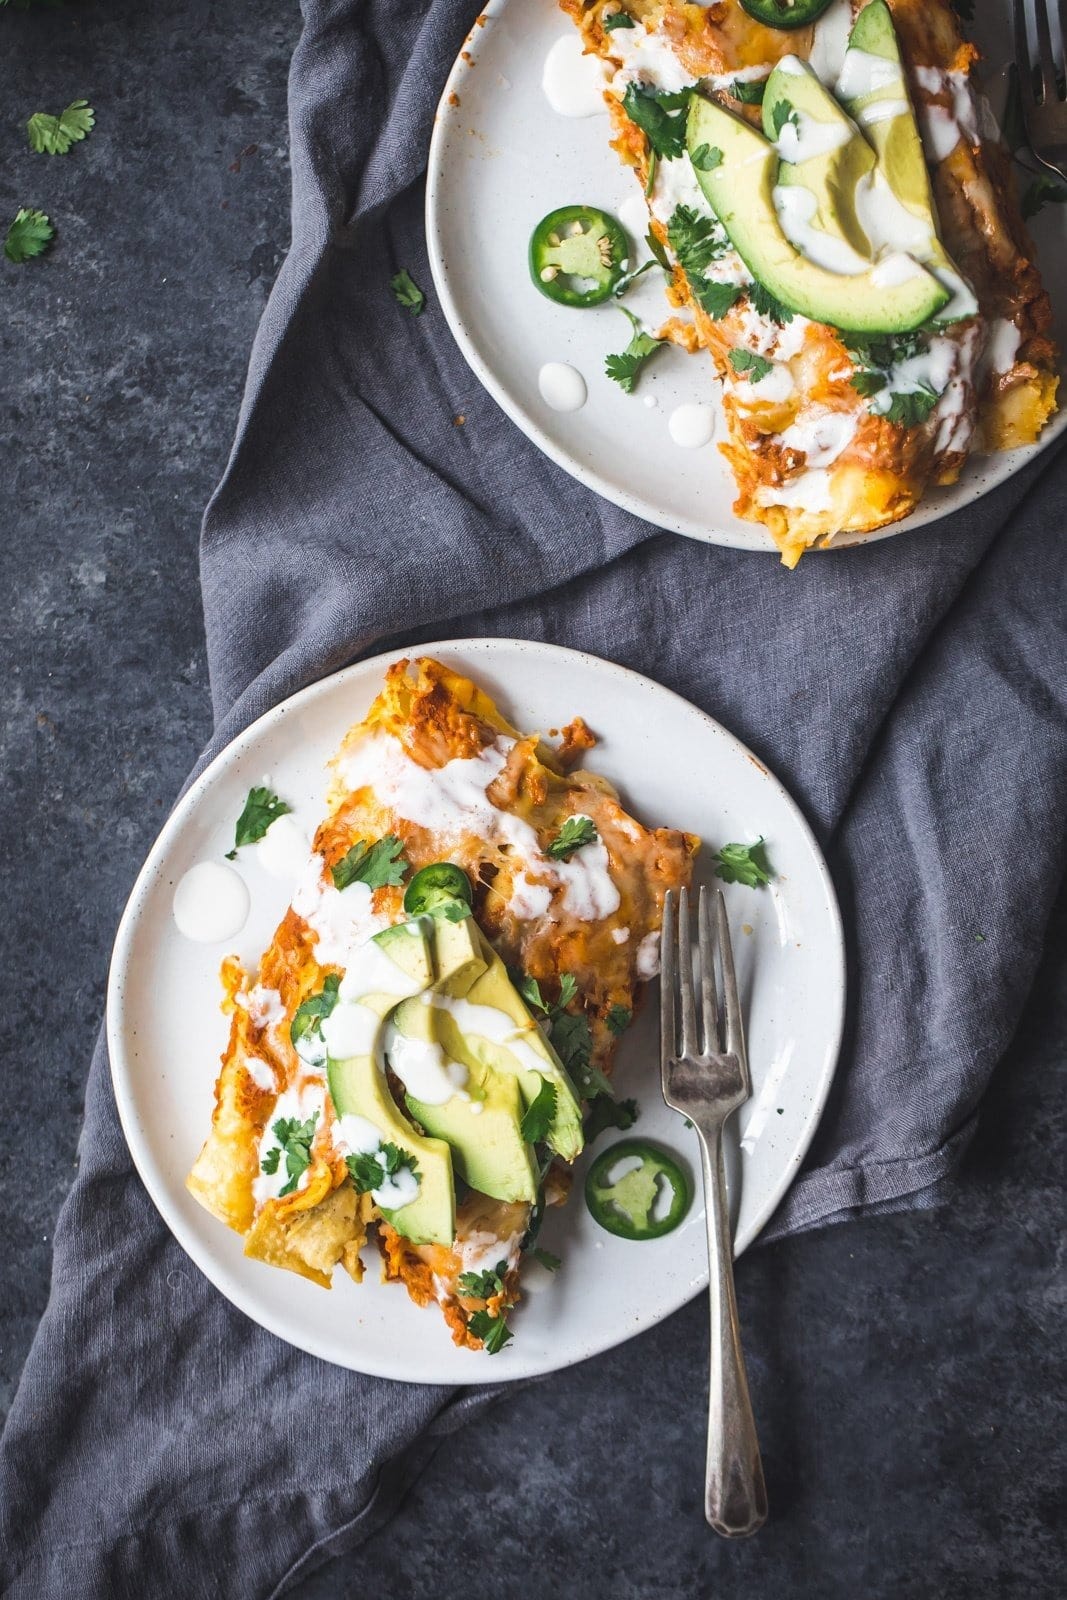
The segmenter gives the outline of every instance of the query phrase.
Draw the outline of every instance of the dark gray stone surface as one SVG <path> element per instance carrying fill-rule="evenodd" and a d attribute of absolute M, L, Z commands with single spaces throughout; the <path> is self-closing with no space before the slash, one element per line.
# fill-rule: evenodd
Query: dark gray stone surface
<path fill-rule="evenodd" d="M 0 1402 L 5 1410 L 47 1293 L 51 1227 L 73 1172 L 83 1080 L 101 1009 L 111 937 L 134 873 L 210 727 L 195 559 L 199 514 L 226 457 L 249 343 L 287 237 L 285 71 L 300 19 L 292 1 L 141 4 L 85 0 L 56 11 L 0 12 L 0 208 L 43 207 L 60 230 L 49 257 L 18 269 L 0 261 L 0 456 L 9 598 L 3 630 L 2 807 L 5 1132 L 0 1187 L 7 1243 L 0 1258 Z M 1061 1262 L 1064 1063 L 1067 1052 L 1067 904 L 1062 902 L 1028 1018 L 997 1077 L 956 1195 L 946 1210 L 844 1227 L 753 1252 L 739 1267 L 739 1286 L 772 1500 L 772 1522 L 756 1542 L 734 1548 L 715 1541 L 701 1520 L 705 1319 L 699 1303 L 622 1349 L 504 1399 L 484 1421 L 445 1445 L 394 1521 L 363 1550 L 325 1569 L 298 1591 L 309 1600 L 387 1591 L 394 1597 L 555 1596 L 563 1586 L 596 1600 L 684 1600 L 710 1593 L 837 1600 L 1062 1594 L 1063 1447 L 1057 1410 L 1064 1286 Z M 64 159 L 31 155 L 21 139 L 25 117 L 84 95 L 97 107 L 98 131 Z"/>

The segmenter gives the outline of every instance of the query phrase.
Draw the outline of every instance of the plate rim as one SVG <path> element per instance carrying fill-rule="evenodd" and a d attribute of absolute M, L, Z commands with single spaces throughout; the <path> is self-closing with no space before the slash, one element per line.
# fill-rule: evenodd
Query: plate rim
<path fill-rule="evenodd" d="M 448 166 L 441 153 L 453 123 L 460 114 L 463 84 L 478 62 L 478 35 L 485 33 L 513 0 L 486 0 L 478 20 L 465 38 L 450 69 L 435 112 L 427 160 L 424 212 L 424 227 L 433 285 L 452 336 L 478 381 L 503 412 L 542 453 L 583 486 L 654 527 L 703 543 L 780 557 L 781 552 L 762 523 L 738 521 L 738 528 L 701 528 L 688 517 L 667 512 L 611 483 L 597 468 L 582 463 L 554 442 L 530 411 L 511 395 L 476 348 L 456 305 L 440 243 L 439 204 Z M 964 466 L 964 475 L 979 461 L 996 461 L 978 487 L 950 507 L 935 505 L 928 496 L 908 517 L 872 530 L 838 533 L 829 546 L 812 546 L 804 556 L 833 553 L 914 532 L 969 507 L 1007 482 L 1057 441 L 1067 428 L 1067 403 L 1050 417 L 1039 440 L 1030 446 L 983 455 L 973 450 Z M 1061 378 L 1067 370 L 1067 347 L 1061 354 Z"/>
<path fill-rule="evenodd" d="M 640 672 L 589 652 L 545 641 L 488 635 L 431 641 L 367 656 L 319 679 L 261 713 L 219 751 L 180 796 L 152 844 L 135 879 L 118 924 L 107 977 L 105 1023 L 109 1070 L 120 1123 L 134 1167 L 165 1227 L 212 1286 L 239 1312 L 289 1345 L 343 1369 L 403 1382 L 444 1383 L 465 1387 L 491 1382 L 520 1382 L 569 1367 L 615 1347 L 660 1322 L 707 1289 L 706 1269 L 684 1294 L 638 1328 L 620 1326 L 617 1334 L 576 1355 L 569 1352 L 558 1362 L 526 1371 L 417 1376 L 401 1373 L 373 1358 L 344 1363 L 318 1345 L 314 1333 L 299 1341 L 277 1323 L 273 1313 L 255 1307 L 255 1295 L 246 1296 L 225 1283 L 183 1218 L 153 1158 L 148 1137 L 139 1130 L 132 1072 L 123 1047 L 124 985 L 133 958 L 142 906 L 159 873 L 161 861 L 219 771 L 241 755 L 262 733 L 305 704 L 331 693 L 352 676 L 380 669 L 406 656 L 492 652 L 494 647 L 550 653 L 583 668 L 653 688 L 701 719 L 710 735 L 723 738 L 744 758 L 752 762 L 774 789 L 778 801 L 790 810 L 816 866 L 829 919 L 826 970 L 832 978 L 838 1014 L 820 1076 L 813 1081 L 806 1122 L 779 1179 L 735 1243 L 735 1258 L 754 1242 L 779 1207 L 799 1171 L 822 1118 L 840 1057 L 848 999 L 847 956 L 839 901 L 827 861 L 803 809 L 771 768 L 721 722 L 674 690 Z"/>

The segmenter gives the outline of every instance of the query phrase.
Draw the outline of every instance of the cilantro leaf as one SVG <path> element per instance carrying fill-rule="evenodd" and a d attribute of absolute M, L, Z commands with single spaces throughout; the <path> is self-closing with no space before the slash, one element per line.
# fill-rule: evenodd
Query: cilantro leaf
<path fill-rule="evenodd" d="M 413 1176 L 418 1177 L 419 1171 L 417 1159 L 393 1143 L 385 1142 L 376 1151 L 355 1153 L 346 1157 L 346 1165 L 357 1193 L 365 1193 L 380 1189 L 388 1179 L 405 1169 L 410 1170 Z"/>
<path fill-rule="evenodd" d="M 548 857 L 555 860 L 567 860 L 579 849 L 596 842 L 598 834 L 595 824 L 588 816 L 577 814 L 566 819 L 555 838 L 548 845 L 545 852 Z"/>
<path fill-rule="evenodd" d="M 432 915 L 444 917 L 444 919 L 454 923 L 458 923 L 473 915 L 472 908 L 466 901 L 456 900 L 447 900 L 432 909 Z"/>
<path fill-rule="evenodd" d="M 557 1086 L 548 1079 L 543 1079 L 539 1090 L 523 1116 L 521 1123 L 521 1135 L 524 1142 L 531 1145 L 541 1143 L 545 1140 L 555 1114 L 557 1102 Z"/>
<path fill-rule="evenodd" d="M 621 29 L 632 29 L 635 25 L 633 17 L 625 11 L 617 11 L 602 18 L 602 27 L 609 32 Z"/>
<path fill-rule="evenodd" d="M 851 386 L 861 395 L 869 398 L 881 392 L 885 389 L 887 382 L 886 376 L 880 371 L 865 369 L 859 369 L 853 373 L 849 381 Z"/>
<path fill-rule="evenodd" d="M 337 974 L 330 974 L 325 977 L 322 991 L 305 999 L 297 1009 L 290 1027 L 290 1037 L 294 1047 L 307 1035 L 321 1036 L 321 1023 L 323 1018 L 329 1016 L 337 1003 L 340 979 Z"/>
<path fill-rule="evenodd" d="M 755 80 L 734 79 L 729 91 L 732 97 L 744 104 L 761 104 L 765 94 L 767 79 L 763 78 Z"/>
<path fill-rule="evenodd" d="M 468 1320 L 468 1328 L 475 1337 L 481 1339 L 488 1354 L 498 1353 L 514 1337 L 503 1318 L 494 1317 L 485 1310 L 475 1312 Z"/>
<path fill-rule="evenodd" d="M 642 83 L 632 82 L 627 87 L 623 101 L 623 109 L 632 122 L 644 133 L 654 154 L 661 159 L 678 159 L 685 151 L 686 119 L 690 96 L 690 90 L 664 93 Z"/>
<path fill-rule="evenodd" d="M 390 288 L 398 304 L 416 316 L 421 314 L 426 304 L 426 296 L 414 281 L 406 269 L 402 269 L 390 279 Z"/>
<path fill-rule="evenodd" d="M 736 302 L 742 292 L 739 284 L 710 281 L 695 283 L 690 279 L 691 286 L 699 303 L 706 313 L 715 321 L 721 320 Z"/>
<path fill-rule="evenodd" d="M 683 204 L 675 208 L 668 222 L 668 241 L 684 271 L 692 278 L 700 279 L 710 263 L 723 255 L 728 247 L 728 239 L 718 219 L 701 214 Z"/>
<path fill-rule="evenodd" d="M 514 981 L 519 993 L 529 1007 L 548 1016 L 550 1008 L 543 997 L 539 982 L 531 976 L 521 976 Z"/>
<path fill-rule="evenodd" d="M 624 1131 L 633 1126 L 639 1115 L 637 1103 L 634 1099 L 616 1101 L 608 1095 L 602 1095 L 594 1100 L 584 1120 L 584 1131 L 585 1141 L 588 1146 L 603 1132 L 610 1128 Z"/>
<path fill-rule="evenodd" d="M 729 360 L 734 372 L 740 375 L 747 373 L 751 383 L 758 383 L 773 370 L 773 363 L 757 353 L 742 349 L 730 350 Z"/>
<path fill-rule="evenodd" d="M 632 1020 L 632 1010 L 619 1004 L 613 1004 L 609 1009 L 606 1019 L 608 1028 L 614 1035 L 619 1036 L 628 1028 Z"/>
<path fill-rule="evenodd" d="M 31 147 L 35 152 L 56 155 L 66 154 L 74 143 L 81 141 L 91 132 L 95 121 L 95 112 L 85 99 L 73 101 L 58 116 L 40 112 L 34 113 L 27 122 L 27 136 Z"/>
<path fill-rule="evenodd" d="M 234 860 L 240 847 L 257 842 L 263 838 L 272 824 L 280 817 L 291 812 L 291 808 L 267 787 L 253 787 L 249 792 L 242 811 L 235 826 L 234 848 L 225 855 L 227 860 Z"/>
<path fill-rule="evenodd" d="M 560 991 L 556 1009 L 565 1009 L 577 994 L 577 981 L 571 973 L 561 973 L 560 978 Z"/>
<path fill-rule="evenodd" d="M 767 859 L 764 841 L 762 837 L 753 843 L 747 844 L 734 842 L 723 845 L 716 855 L 716 875 L 729 884 L 736 882 L 748 887 L 757 888 L 770 882 L 773 874 Z"/>
<path fill-rule="evenodd" d="M 915 427 L 924 423 L 939 400 L 937 392 L 927 385 L 923 385 L 919 390 L 906 393 L 892 393 L 889 406 L 882 414 L 890 421 L 906 427 Z"/>
<path fill-rule="evenodd" d="M 1048 203 L 1063 204 L 1067 203 L 1067 185 L 1048 174 L 1042 174 L 1033 179 L 1022 196 L 1021 207 L 1023 218 L 1028 219 L 1038 214 Z"/>
<path fill-rule="evenodd" d="M 9 261 L 18 264 L 39 256 L 47 249 L 55 234 L 55 229 L 46 214 L 38 210 L 21 207 L 8 227 L 4 242 L 4 254 Z"/>
<path fill-rule="evenodd" d="M 540 1247 L 534 1247 L 530 1253 L 539 1263 L 549 1271 L 555 1272 L 561 1265 L 561 1258 Z"/>
<path fill-rule="evenodd" d="M 287 1181 L 278 1192 L 279 1199 L 296 1190 L 299 1179 L 310 1165 L 310 1149 L 318 1119 L 317 1110 L 307 1121 L 301 1122 L 295 1118 L 281 1118 L 273 1123 L 271 1130 L 277 1142 L 277 1146 L 268 1151 L 261 1162 L 262 1171 L 272 1175 L 278 1171 L 281 1155 L 285 1156 Z"/>
<path fill-rule="evenodd" d="M 540 1012 L 547 1017 L 553 1017 L 563 1010 L 577 994 L 577 982 L 571 973 L 560 974 L 560 991 L 558 1000 L 551 1007 L 545 1000 L 539 982 L 531 976 L 513 973 L 512 977 L 518 991 L 528 1006 Z"/>
<path fill-rule="evenodd" d="M 487 1300 L 503 1292 L 507 1268 L 507 1260 L 500 1260 L 494 1270 L 487 1269 L 479 1273 L 466 1272 L 458 1276 L 457 1285 L 463 1295 L 472 1298 Z"/>
<path fill-rule="evenodd" d="M 694 168 L 700 171 L 711 171 L 721 165 L 723 158 L 723 151 L 719 148 L 703 143 L 690 153 L 690 159 Z"/>
<path fill-rule="evenodd" d="M 746 289 L 752 307 L 760 315 L 769 317 L 780 324 L 788 324 L 793 320 L 794 312 L 783 304 L 760 283 L 755 282 Z"/>
<path fill-rule="evenodd" d="M 405 845 L 397 836 L 390 834 L 369 845 L 365 840 L 358 840 L 331 869 L 334 885 L 339 890 L 344 890 L 355 882 L 362 882 L 372 889 L 388 885 L 400 885 L 410 865 L 403 853 Z"/>
<path fill-rule="evenodd" d="M 662 341 L 645 332 L 636 318 L 623 307 L 618 307 L 630 320 L 634 331 L 625 351 L 609 355 L 605 362 L 605 370 L 610 379 L 618 383 L 625 393 L 629 394 L 633 392 L 640 370 L 644 363 L 659 347 Z M 577 819 L 586 823 L 592 832 L 589 837 L 583 838 L 567 849 L 567 854 L 556 854 L 556 848 L 574 819 L 568 819 L 556 840 L 548 848 L 547 853 L 555 859 L 567 859 L 572 850 L 596 839 L 596 830 L 590 819 Z"/>
<path fill-rule="evenodd" d="M 799 130 L 799 116 L 795 109 L 791 107 L 786 99 L 776 101 L 771 110 L 771 122 L 775 139 L 780 139 L 785 127 L 790 125 Z"/>

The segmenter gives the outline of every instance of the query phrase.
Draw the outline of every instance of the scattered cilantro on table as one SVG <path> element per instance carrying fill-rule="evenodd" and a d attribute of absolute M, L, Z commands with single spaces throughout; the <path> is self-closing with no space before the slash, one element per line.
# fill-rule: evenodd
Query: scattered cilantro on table
<path fill-rule="evenodd" d="M 55 229 L 47 215 L 39 210 L 21 207 L 8 227 L 4 242 L 4 253 L 7 259 L 16 265 L 39 256 L 48 248 L 55 235 Z"/>
<path fill-rule="evenodd" d="M 646 360 L 659 348 L 663 341 L 644 331 L 636 317 L 623 307 L 618 307 L 632 324 L 633 334 L 625 350 L 606 357 L 605 370 L 609 378 L 618 383 L 624 393 L 632 394 L 640 372 Z M 597 836 L 595 826 L 588 818 L 568 819 L 559 836 L 548 848 L 548 854 L 556 859 L 567 859 L 572 851 L 594 841 Z M 585 836 L 579 837 L 576 831 L 568 837 L 568 841 L 573 835 L 578 841 L 572 845 L 560 843 L 572 823 L 585 825 Z M 567 855 L 561 854 L 565 848 Z"/>
<path fill-rule="evenodd" d="M 426 297 L 406 269 L 402 269 L 390 279 L 390 288 L 398 304 L 416 316 L 421 315 L 426 305 Z"/>
<path fill-rule="evenodd" d="M 27 122 L 27 135 L 30 146 L 35 152 L 62 155 L 68 153 L 74 143 L 84 140 L 92 130 L 95 122 L 95 112 L 85 99 L 72 101 L 58 116 L 40 112 L 34 113 Z"/>

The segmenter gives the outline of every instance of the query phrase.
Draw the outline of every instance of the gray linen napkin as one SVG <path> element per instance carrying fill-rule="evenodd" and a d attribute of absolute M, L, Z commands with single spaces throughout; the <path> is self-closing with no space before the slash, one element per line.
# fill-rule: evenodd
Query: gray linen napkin
<path fill-rule="evenodd" d="M 256 338 L 233 456 L 204 522 L 202 576 L 217 730 L 208 755 L 279 698 L 371 649 L 472 632 L 540 638 L 584 648 L 655 676 L 734 728 L 794 789 L 830 854 L 846 918 L 852 983 L 849 1028 L 834 1091 L 812 1154 L 768 1232 L 780 1234 L 863 1213 L 933 1204 L 969 1138 L 986 1081 L 1021 1012 L 1065 859 L 1067 637 L 1063 566 L 1067 472 L 1053 451 L 1001 490 L 938 526 L 859 550 L 807 557 L 791 575 L 770 559 L 669 538 L 578 488 L 515 431 L 468 372 L 434 303 L 416 320 L 392 302 L 387 279 L 402 265 L 428 286 L 420 184 L 435 100 L 477 7 L 446 0 L 305 0 L 305 32 L 292 66 L 293 243 Z M 443 1436 L 501 1391 L 455 1392 L 356 1377 L 291 1350 L 229 1308 L 170 1239 L 134 1174 L 116 1119 L 105 1053 L 99 1046 L 89 1075 L 80 1172 L 56 1228 L 53 1290 L 2 1440 L 3 1560 L 13 1596 L 272 1595 L 378 1526 Z"/>

